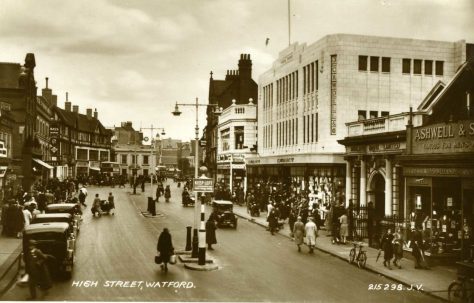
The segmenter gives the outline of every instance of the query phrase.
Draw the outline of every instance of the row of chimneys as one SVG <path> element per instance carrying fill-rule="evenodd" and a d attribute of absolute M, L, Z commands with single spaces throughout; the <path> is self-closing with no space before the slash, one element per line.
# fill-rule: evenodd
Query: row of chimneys
<path fill-rule="evenodd" d="M 68 112 L 71 112 L 71 107 L 72 103 L 68 101 L 68 92 L 66 92 L 65 110 Z M 87 118 L 90 119 L 92 118 L 92 109 L 88 108 L 87 107 L 86 112 Z M 72 105 L 72 112 L 77 113 L 79 113 L 79 107 L 78 105 L 74 105 L 73 107 Z M 95 119 L 98 119 L 98 113 L 96 108 L 93 115 Z"/>
<path fill-rule="evenodd" d="M 51 90 L 48 86 L 48 82 L 49 78 L 47 76 L 46 78 L 46 86 L 42 91 L 42 96 L 48 100 L 52 105 L 57 106 L 57 95 L 53 95 Z M 77 105 L 72 106 L 72 104 L 68 99 L 68 93 L 66 92 L 65 110 L 68 112 L 71 112 L 71 105 L 72 107 L 72 112 L 77 113 L 79 113 L 79 106 Z M 89 119 L 91 119 L 93 114 L 94 118 L 98 120 L 98 113 L 96 108 L 94 112 L 95 113 L 92 113 L 92 109 L 86 109 L 86 114 Z"/>

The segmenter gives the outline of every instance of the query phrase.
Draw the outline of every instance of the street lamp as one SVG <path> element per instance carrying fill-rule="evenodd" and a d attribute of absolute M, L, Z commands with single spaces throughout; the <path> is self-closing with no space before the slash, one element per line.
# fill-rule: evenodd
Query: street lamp
<path fill-rule="evenodd" d="M 198 102 L 198 98 L 196 98 L 195 103 L 178 103 L 176 102 L 174 110 L 172 113 L 175 116 L 180 116 L 182 112 L 179 110 L 179 106 L 191 106 L 195 107 L 196 116 L 195 135 L 195 164 L 194 162 L 195 170 L 195 180 L 199 177 L 198 174 L 199 156 L 198 158 L 199 138 L 199 130 L 198 119 L 199 107 L 210 107 L 214 108 L 214 114 L 218 116 L 222 113 L 222 108 L 219 108 L 217 104 L 203 104 Z M 198 236 L 198 225 L 200 221 L 201 213 L 201 202 L 198 197 L 198 193 L 199 192 L 195 191 L 195 205 L 194 228 L 193 234 L 192 257 L 194 258 L 198 257 L 198 246 L 204 246 L 199 248 L 199 265 L 204 265 L 205 261 L 205 243 L 199 243 Z M 204 240 L 205 238 L 205 231 L 204 233 Z"/>

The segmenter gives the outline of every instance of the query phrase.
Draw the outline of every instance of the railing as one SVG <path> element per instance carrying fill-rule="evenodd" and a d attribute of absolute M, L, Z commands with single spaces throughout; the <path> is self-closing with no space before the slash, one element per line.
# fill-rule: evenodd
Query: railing
<path fill-rule="evenodd" d="M 391 116 L 381 117 L 358 121 L 346 123 L 347 127 L 347 137 L 365 135 L 378 133 L 400 131 L 405 130 L 407 125 L 409 121 L 409 113 L 403 113 L 394 115 Z M 415 127 L 421 125 L 422 119 L 423 114 L 419 113 L 415 113 L 412 117 L 412 122 Z"/>

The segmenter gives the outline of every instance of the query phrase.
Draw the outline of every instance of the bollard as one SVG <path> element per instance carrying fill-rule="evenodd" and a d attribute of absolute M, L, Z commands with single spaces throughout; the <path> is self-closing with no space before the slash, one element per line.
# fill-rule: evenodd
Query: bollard
<path fill-rule="evenodd" d="M 185 251 L 191 251 L 192 249 L 191 240 L 191 236 L 192 228 L 191 226 L 187 226 L 186 229 L 187 229 L 186 240 L 186 244 Z"/>
<path fill-rule="evenodd" d="M 153 200 L 153 197 L 148 197 L 148 212 L 152 214 L 152 216 L 156 216 L 156 213 L 155 204 Z"/>
<path fill-rule="evenodd" d="M 198 258 L 198 231 L 197 229 L 193 229 L 193 233 L 192 248 L 192 252 L 191 257 L 194 258 Z"/>
<path fill-rule="evenodd" d="M 206 263 L 206 240 L 205 219 L 205 207 L 204 202 L 201 206 L 201 212 L 199 234 L 199 238 L 198 261 L 198 265 L 205 265 Z"/>

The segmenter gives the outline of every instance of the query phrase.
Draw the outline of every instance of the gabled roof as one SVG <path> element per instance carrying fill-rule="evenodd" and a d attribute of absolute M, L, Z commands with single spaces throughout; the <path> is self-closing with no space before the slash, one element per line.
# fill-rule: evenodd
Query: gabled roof
<path fill-rule="evenodd" d="M 440 80 L 433 86 L 433 87 L 418 107 L 417 110 L 420 111 L 424 111 L 428 109 L 433 102 L 441 92 L 446 86 L 446 84 Z"/>
<path fill-rule="evenodd" d="M 429 95 L 425 99 L 420 106 L 419 109 L 421 108 L 428 113 L 432 113 L 434 107 L 442 100 L 445 95 L 449 93 L 451 89 L 454 85 L 461 77 L 464 73 L 469 72 L 474 73 L 474 61 L 470 60 L 465 62 L 459 67 L 457 71 L 453 77 L 443 88 L 443 89 L 436 93 L 434 98 L 429 102 L 424 102 L 430 100 Z M 435 86 L 430 92 L 431 94 L 435 88 L 438 89 L 440 88 L 439 81 Z"/>

